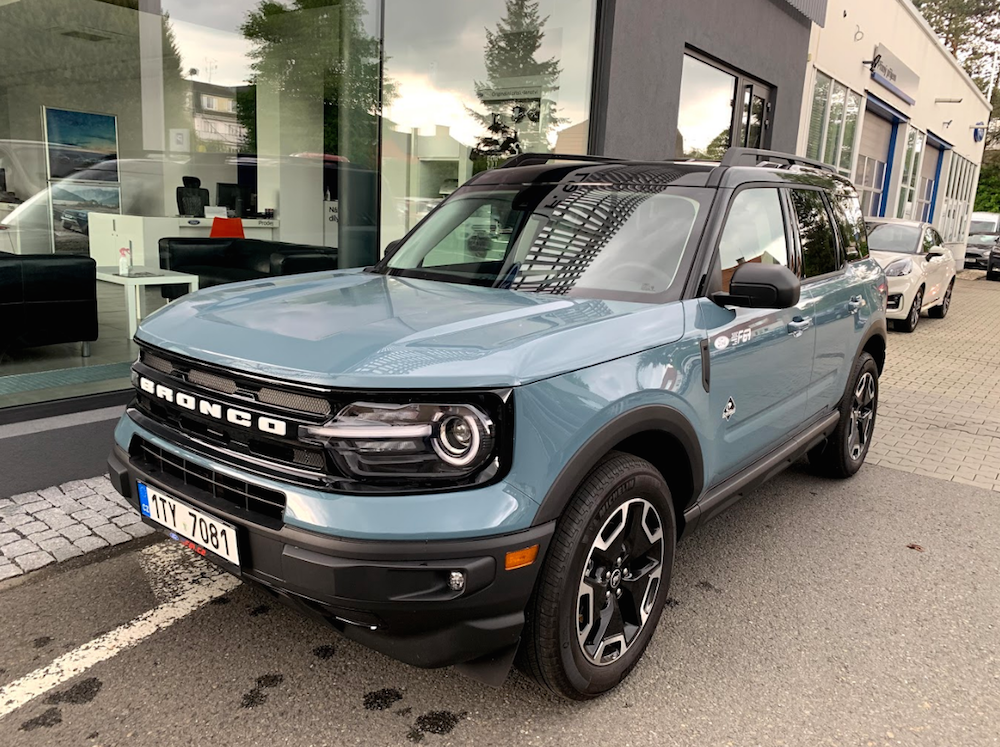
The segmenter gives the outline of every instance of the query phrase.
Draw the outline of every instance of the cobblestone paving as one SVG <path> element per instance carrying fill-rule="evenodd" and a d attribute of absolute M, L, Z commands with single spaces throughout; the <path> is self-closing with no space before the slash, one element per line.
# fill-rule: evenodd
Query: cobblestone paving
<path fill-rule="evenodd" d="M 0 500 L 0 581 L 110 545 L 117 545 L 151 533 L 152 529 L 141 522 L 139 516 L 114 489 L 106 476 L 72 482 Z"/>
<path fill-rule="evenodd" d="M 1000 283 L 984 281 L 982 272 L 964 271 L 957 280 L 951 310 L 945 320 L 922 318 L 913 334 L 889 331 L 886 367 L 880 381 L 880 402 L 875 434 L 867 462 L 901 470 L 1000 491 Z"/>

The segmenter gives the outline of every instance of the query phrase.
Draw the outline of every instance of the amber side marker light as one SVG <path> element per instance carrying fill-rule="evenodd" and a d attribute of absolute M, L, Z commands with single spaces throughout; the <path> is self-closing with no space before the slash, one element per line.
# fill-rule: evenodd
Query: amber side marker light
<path fill-rule="evenodd" d="M 517 551 L 507 552 L 505 558 L 505 569 L 509 571 L 523 567 L 530 566 L 536 559 L 538 554 L 539 544 L 534 545 Z"/>

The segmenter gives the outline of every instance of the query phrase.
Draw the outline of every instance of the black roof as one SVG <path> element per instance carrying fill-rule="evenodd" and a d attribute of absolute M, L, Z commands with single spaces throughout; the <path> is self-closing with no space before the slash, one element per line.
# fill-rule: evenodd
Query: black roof
<path fill-rule="evenodd" d="M 688 160 L 643 161 L 599 156 L 560 154 L 522 154 L 509 159 L 498 168 L 477 174 L 463 186 L 515 184 L 549 184 L 566 182 L 580 184 L 620 184 L 658 186 L 674 185 L 679 186 L 731 187 L 748 182 L 769 181 L 787 183 L 807 183 L 829 187 L 835 182 L 849 185 L 850 181 L 836 173 L 831 166 L 790 154 L 743 148 L 730 148 L 721 162 Z"/>

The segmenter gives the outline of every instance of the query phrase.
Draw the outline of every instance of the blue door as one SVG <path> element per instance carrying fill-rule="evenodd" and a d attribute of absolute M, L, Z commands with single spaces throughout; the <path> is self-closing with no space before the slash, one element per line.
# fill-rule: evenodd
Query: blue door
<path fill-rule="evenodd" d="M 810 418 L 808 394 L 812 373 L 815 333 L 811 298 L 804 296 L 796 307 L 778 310 L 721 308 L 708 299 L 701 299 L 698 324 L 707 337 L 710 366 L 709 411 L 704 418 L 709 430 L 706 459 L 710 485 L 717 484 L 781 444 Z M 722 290 L 728 291 L 729 281 L 736 268 L 747 261 L 794 266 L 793 238 L 784 215 L 786 207 L 777 188 L 745 188 L 733 197 L 719 241 L 718 258 L 712 271 L 720 275 Z"/>

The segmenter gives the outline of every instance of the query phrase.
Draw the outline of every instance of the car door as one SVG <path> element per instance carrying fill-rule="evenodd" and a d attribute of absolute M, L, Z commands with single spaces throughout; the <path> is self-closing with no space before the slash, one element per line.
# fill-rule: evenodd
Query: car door
<path fill-rule="evenodd" d="M 836 220 L 831 210 L 831 198 L 824 190 L 795 188 L 788 192 L 795 216 L 796 236 L 802 257 L 803 293 L 812 303 L 816 333 L 816 346 L 810 390 L 810 405 L 813 412 L 827 411 L 836 405 L 842 396 L 863 329 L 857 319 L 866 304 L 862 286 L 868 274 L 847 261 L 847 244 L 839 239 Z"/>
<path fill-rule="evenodd" d="M 811 377 L 815 335 L 810 304 L 806 298 L 790 309 L 726 308 L 703 297 L 699 307 L 699 323 L 707 339 L 710 377 L 709 412 L 705 415 L 710 482 L 716 485 L 788 439 L 808 417 L 808 388 Z M 733 195 L 719 238 L 710 286 L 727 292 L 734 269 L 745 262 L 777 263 L 795 269 L 796 263 L 785 202 L 775 187 L 748 187 Z"/>
<path fill-rule="evenodd" d="M 927 285 L 925 293 L 925 305 L 939 303 L 947 288 L 950 277 L 949 267 L 954 268 L 954 260 L 946 250 L 940 237 L 933 228 L 927 227 L 924 232 L 922 247 L 926 264 Z"/>

